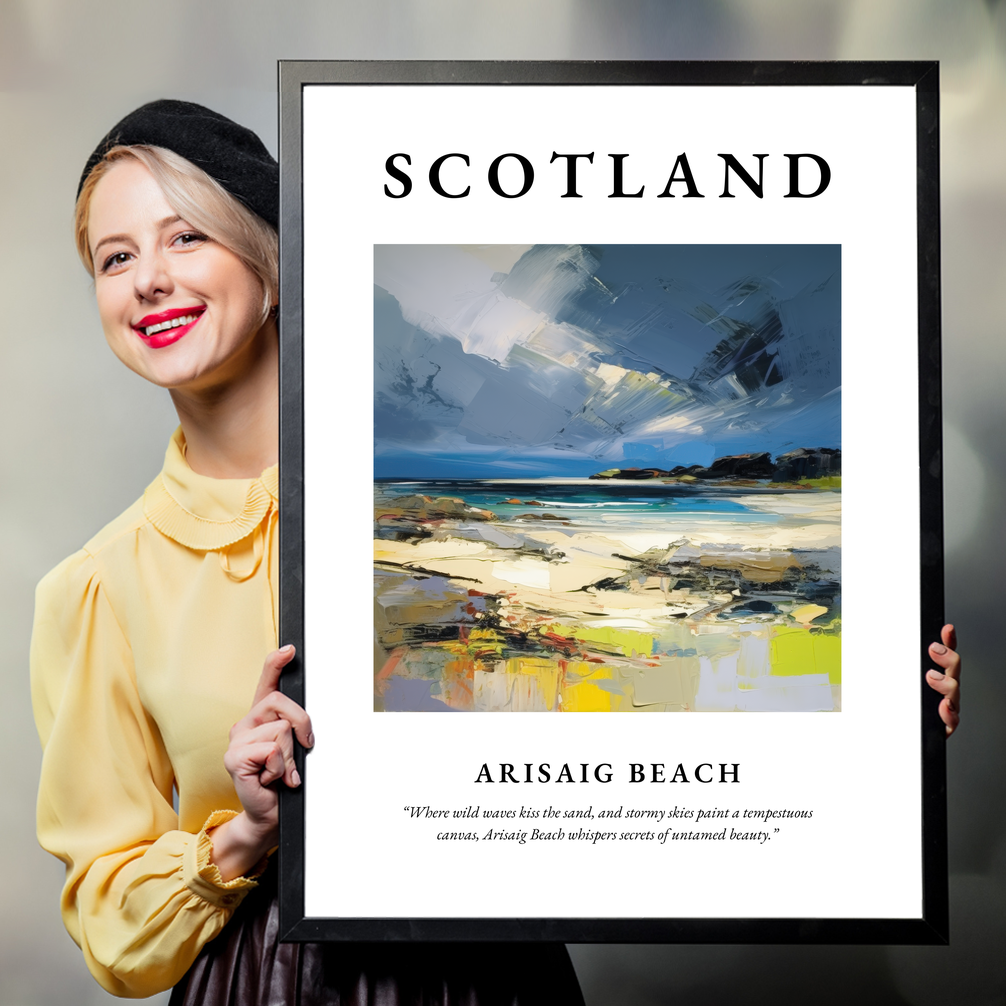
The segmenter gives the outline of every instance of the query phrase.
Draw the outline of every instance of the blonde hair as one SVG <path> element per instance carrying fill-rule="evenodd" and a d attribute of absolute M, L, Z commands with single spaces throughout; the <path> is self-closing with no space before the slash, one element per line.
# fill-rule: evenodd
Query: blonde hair
<path fill-rule="evenodd" d="M 144 145 L 112 147 L 92 169 L 82 187 L 76 202 L 74 224 L 76 248 L 82 262 L 93 279 L 95 271 L 88 239 L 90 201 L 98 182 L 117 161 L 132 158 L 143 164 L 150 172 L 162 190 L 169 205 L 182 219 L 237 255 L 259 279 L 263 288 L 263 324 L 278 298 L 278 236 L 275 229 L 224 189 L 220 184 L 192 162 L 166 148 Z"/>

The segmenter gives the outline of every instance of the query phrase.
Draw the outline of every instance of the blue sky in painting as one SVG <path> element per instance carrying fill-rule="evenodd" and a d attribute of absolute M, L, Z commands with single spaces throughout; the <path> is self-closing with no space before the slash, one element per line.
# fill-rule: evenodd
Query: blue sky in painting
<path fill-rule="evenodd" d="M 840 246 L 828 245 L 394 246 L 375 246 L 375 476 L 413 478 L 578 477 L 611 467 L 705 464 L 724 454 L 841 446 Z"/>

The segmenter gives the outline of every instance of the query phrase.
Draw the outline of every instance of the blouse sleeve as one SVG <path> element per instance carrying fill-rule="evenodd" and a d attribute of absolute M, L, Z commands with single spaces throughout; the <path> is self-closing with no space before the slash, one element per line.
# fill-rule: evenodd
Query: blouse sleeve
<path fill-rule="evenodd" d="M 34 714 L 44 750 L 37 813 L 39 844 L 66 864 L 66 878 L 60 902 L 66 929 L 82 949 L 89 970 L 104 989 L 118 996 L 145 997 L 172 987 L 188 970 L 202 946 L 218 934 L 255 881 L 240 877 L 225 883 L 210 859 L 211 843 L 206 831 L 235 815 L 232 810 L 214 813 L 197 835 L 180 831 L 172 802 L 173 771 L 156 726 L 140 702 L 130 647 L 100 585 L 93 558 L 85 551 L 68 558 L 38 585 L 31 651 L 31 677 Z"/>

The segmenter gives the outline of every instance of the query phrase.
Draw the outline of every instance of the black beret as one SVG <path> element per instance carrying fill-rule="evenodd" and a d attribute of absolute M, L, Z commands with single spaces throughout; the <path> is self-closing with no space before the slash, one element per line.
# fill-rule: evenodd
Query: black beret
<path fill-rule="evenodd" d="M 147 145 L 167 148 L 198 166 L 247 207 L 274 227 L 278 227 L 279 211 L 279 166 L 255 133 L 228 118 L 198 104 L 174 99 L 161 99 L 144 105 L 127 115 L 109 131 L 89 158 L 80 179 L 78 196 L 89 173 L 113 146 Z"/>

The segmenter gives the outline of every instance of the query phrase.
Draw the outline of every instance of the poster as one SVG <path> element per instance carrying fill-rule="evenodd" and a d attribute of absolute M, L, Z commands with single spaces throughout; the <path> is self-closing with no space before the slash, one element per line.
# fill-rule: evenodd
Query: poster
<path fill-rule="evenodd" d="M 283 200 L 284 637 L 301 640 L 298 680 L 320 742 L 304 763 L 305 793 L 283 795 L 283 907 L 292 938 L 940 940 L 940 754 L 924 755 L 921 643 L 939 623 L 938 487 L 918 464 L 933 447 L 933 405 L 918 390 L 938 377 L 938 357 L 918 352 L 938 335 L 938 268 L 924 231 L 936 218 L 932 79 L 914 64 L 857 65 L 285 64 L 281 73 Z"/>

